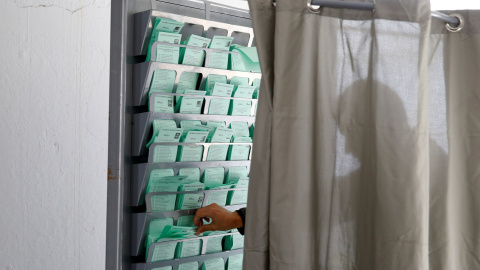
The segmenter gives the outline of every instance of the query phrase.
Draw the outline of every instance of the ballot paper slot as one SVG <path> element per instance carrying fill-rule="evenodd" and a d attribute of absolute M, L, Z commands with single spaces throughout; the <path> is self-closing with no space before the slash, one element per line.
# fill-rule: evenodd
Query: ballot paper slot
<path fill-rule="evenodd" d="M 179 114 L 179 113 L 174 114 L 168 113 L 155 113 L 149 112 L 147 113 L 133 114 L 132 139 L 132 156 L 140 156 L 147 155 L 150 149 L 146 147 L 147 143 L 152 136 L 153 129 L 152 125 L 155 119 L 170 119 L 179 122 L 182 120 L 199 120 L 203 124 L 209 121 L 224 121 L 227 127 L 233 122 L 247 122 L 250 127 L 255 121 L 255 117 L 249 116 L 236 116 L 214 115 Z"/>
<path fill-rule="evenodd" d="M 165 261 L 156 262 L 152 263 L 142 263 L 134 264 L 133 267 L 134 270 L 155 270 L 162 267 L 166 267 L 171 266 L 173 270 L 178 270 L 179 266 L 186 263 L 198 262 L 198 266 L 201 267 L 204 263 L 206 261 L 219 258 L 222 258 L 225 265 L 229 257 L 243 255 L 243 249 L 235 249 L 235 250 L 220 252 L 222 253 L 216 253 L 197 256 L 184 258 Z"/>
<path fill-rule="evenodd" d="M 203 196 L 198 202 L 198 208 L 204 207 L 210 204 L 214 200 L 210 200 L 210 198 L 221 195 L 225 194 L 225 198 L 227 196 L 228 192 L 233 191 L 233 192 L 238 191 L 244 191 L 248 188 L 223 188 L 221 189 L 200 190 L 196 191 L 186 191 L 164 192 L 151 192 L 146 194 L 145 199 L 146 205 L 146 209 L 147 213 L 156 213 L 162 211 L 157 211 L 158 209 L 154 204 L 153 200 L 156 198 L 163 198 L 158 196 L 164 196 L 175 195 L 175 196 L 183 194 L 198 194 Z M 168 210 L 164 212 L 169 212 Z"/>
<path fill-rule="evenodd" d="M 153 62 L 142 62 L 134 65 L 133 72 L 133 106 L 145 106 L 147 103 L 154 73 L 156 70 L 175 71 L 175 76 L 173 84 L 163 91 L 177 92 L 181 77 L 184 72 L 189 73 L 196 73 L 201 75 L 195 84 L 197 89 L 205 89 L 206 80 L 209 75 L 224 75 L 229 81 L 234 77 L 244 77 L 249 79 L 249 85 L 252 85 L 255 79 L 261 79 L 261 74 L 252 72 L 238 71 L 193 66 L 176 64 Z"/>
<path fill-rule="evenodd" d="M 203 26 L 203 29 L 224 29 L 226 32 L 226 36 L 232 36 L 234 32 L 245 33 L 249 35 L 247 46 L 251 47 L 254 35 L 252 28 L 248 27 L 207 20 L 163 12 L 156 10 L 148 10 L 146 11 L 135 14 L 134 19 L 135 23 L 134 52 L 135 56 L 147 54 L 148 46 L 155 18 L 164 18 L 174 20 L 189 25 L 199 25 Z M 211 13 L 215 15 L 216 13 Z"/>
<path fill-rule="evenodd" d="M 131 241 L 132 245 L 130 250 L 131 256 L 139 256 L 145 253 L 146 242 L 146 238 L 148 233 L 148 228 L 152 221 L 160 219 L 169 218 L 173 218 L 173 224 L 176 225 L 180 217 L 190 216 L 195 215 L 196 209 L 190 209 L 188 210 L 179 210 L 166 212 L 150 213 L 136 213 L 132 215 L 132 228 Z M 246 207 L 246 204 L 240 204 L 242 205 L 222 206 L 226 209 L 230 211 L 235 211 L 241 208 Z"/>
<path fill-rule="evenodd" d="M 233 102 L 227 102 L 226 107 L 225 114 L 217 114 L 217 115 L 244 116 L 255 116 L 258 100 L 256 99 L 239 98 L 215 96 L 209 96 L 190 94 L 164 93 L 153 93 L 150 95 L 149 106 L 149 112 L 155 112 L 166 113 L 166 111 L 171 110 L 175 113 L 181 113 L 199 115 L 197 114 L 210 115 L 216 115 L 211 109 L 212 100 L 216 101 L 221 100 L 228 100 Z M 233 111 L 236 101 L 247 107 L 244 110 L 235 112 Z M 184 109 L 183 106 L 182 101 L 188 101 L 194 104 L 186 104 Z M 240 114 L 246 114 L 244 115 L 231 115 L 231 113 Z M 186 97 L 189 99 L 180 99 L 177 97 Z M 197 92 L 196 90 L 188 92 L 191 93 Z"/>
<path fill-rule="evenodd" d="M 179 243 L 197 240 L 201 240 L 201 250 L 199 255 L 205 255 L 207 244 L 209 239 L 220 237 L 222 237 L 239 234 L 238 232 L 234 232 L 232 233 L 228 233 L 205 236 L 201 236 L 193 238 L 181 239 L 177 239 L 154 243 L 151 244 L 149 248 L 147 257 L 146 262 L 148 263 L 153 262 L 154 258 L 155 249 L 162 246 L 163 245 L 170 245 L 172 246 Z M 189 257 L 184 257 L 186 258 L 178 258 L 180 259 L 184 259 Z M 217 252 L 220 253 L 222 252 Z M 214 254 L 216 253 L 211 253 Z M 167 261 L 169 260 L 164 260 Z"/>
<path fill-rule="evenodd" d="M 194 169 L 198 168 L 200 177 L 202 176 L 207 168 L 224 167 L 224 177 L 225 181 L 229 180 L 229 175 L 230 168 L 240 168 L 244 167 L 247 176 L 250 170 L 250 161 L 214 161 L 212 162 L 185 162 L 163 163 L 144 163 L 132 165 L 131 200 L 132 206 L 137 206 L 144 205 L 145 194 L 149 180 L 153 172 L 164 169 L 173 170 L 173 175 L 179 175 L 181 169 Z"/>

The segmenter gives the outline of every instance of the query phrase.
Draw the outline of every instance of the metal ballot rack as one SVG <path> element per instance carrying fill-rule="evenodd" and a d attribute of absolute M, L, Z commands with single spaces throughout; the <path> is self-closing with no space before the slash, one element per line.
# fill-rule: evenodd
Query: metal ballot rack
<path fill-rule="evenodd" d="M 237 232 L 174 240 L 151 244 L 147 251 L 145 244 L 149 225 L 152 220 L 164 218 L 173 218 L 175 225 L 179 217 L 194 214 L 196 209 L 155 212 L 152 206 L 151 198 L 156 195 L 203 193 L 204 197 L 202 206 L 206 205 L 208 198 L 217 192 L 232 192 L 246 189 L 238 188 L 211 190 L 170 192 L 154 192 L 146 194 L 149 176 L 154 169 L 172 169 L 176 175 L 183 168 L 199 168 L 201 176 L 208 167 L 224 167 L 225 178 L 230 167 L 243 166 L 250 170 L 251 143 L 153 143 L 147 149 L 146 144 L 152 135 L 152 124 L 155 119 L 163 119 L 174 120 L 178 123 L 183 120 L 199 120 L 204 124 L 208 121 L 224 121 L 227 128 L 232 121 L 247 122 L 250 128 L 254 123 L 257 99 L 247 99 L 252 105 L 251 114 L 246 116 L 214 115 L 207 114 L 212 96 L 198 96 L 204 99 L 200 114 L 160 113 L 151 109 L 157 93 L 152 93 L 149 99 L 149 88 L 155 70 L 162 69 L 176 71 L 175 90 L 178 84 L 181 72 L 191 72 L 200 74 L 196 89 L 204 89 L 207 76 L 211 74 L 225 75 L 228 81 L 235 76 L 248 78 L 250 84 L 261 77 L 260 73 L 208 68 L 211 54 L 215 49 L 193 47 L 205 51 L 205 67 L 202 67 L 146 61 L 148 46 L 155 18 L 166 18 L 185 23 L 182 32 L 182 40 L 193 34 L 209 38 L 220 35 L 234 37 L 233 44 L 251 47 L 255 42 L 248 11 L 236 9 L 207 1 L 191 0 L 124 0 L 112 2 L 110 99 L 107 222 L 106 269 L 127 269 L 144 270 L 166 267 L 176 270 L 181 263 L 197 262 L 200 270 L 205 260 L 222 257 L 225 263 L 229 256 L 242 254 L 244 249 L 235 249 L 216 253 L 206 254 L 206 249 L 209 238 L 233 235 Z M 156 246 L 166 243 L 175 243 L 200 239 L 202 244 L 201 253 L 197 256 L 152 262 L 152 256 Z M 155 147 L 160 146 L 200 146 L 204 148 L 201 162 L 155 162 L 153 155 Z M 249 160 L 233 161 L 207 161 L 208 149 L 214 145 L 222 145 L 226 146 L 245 145 L 250 147 Z M 155 59 L 157 45 L 166 45 L 166 43 L 154 42 L 152 46 L 152 59 Z M 246 206 L 246 204 L 224 206 L 228 210 L 233 211 Z M 215 99 L 246 100 L 232 97 L 215 97 Z M 161 95 L 186 96 L 174 93 L 161 93 Z M 176 44 L 167 45 L 188 48 L 191 46 Z"/>

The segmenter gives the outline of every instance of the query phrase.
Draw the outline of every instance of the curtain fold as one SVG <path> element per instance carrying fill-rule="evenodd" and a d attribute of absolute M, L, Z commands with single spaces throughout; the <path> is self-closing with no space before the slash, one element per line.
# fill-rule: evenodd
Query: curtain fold
<path fill-rule="evenodd" d="M 363 269 L 367 270 L 414 269 L 480 269 L 480 199 L 477 195 L 480 190 L 480 21 L 480 11 L 458 11 L 466 20 L 464 29 L 457 33 L 447 32 L 443 23 L 431 18 L 429 1 L 377 0 L 375 12 L 324 8 L 320 13 L 312 13 L 304 1 L 278 0 L 275 8 L 269 0 L 249 0 L 255 35 L 263 74 L 256 122 L 245 234 L 244 269 Z"/>

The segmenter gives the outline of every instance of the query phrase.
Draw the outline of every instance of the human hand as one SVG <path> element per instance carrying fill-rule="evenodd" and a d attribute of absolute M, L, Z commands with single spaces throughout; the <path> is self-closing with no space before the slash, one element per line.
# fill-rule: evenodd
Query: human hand
<path fill-rule="evenodd" d="M 202 233 L 206 231 L 228 230 L 243 227 L 243 222 L 240 216 L 237 212 L 231 212 L 222 207 L 215 203 L 207 206 L 199 209 L 196 211 L 194 219 L 194 225 L 199 227 L 196 233 L 197 236 Z M 210 219 L 211 223 L 205 226 L 202 219 Z"/>

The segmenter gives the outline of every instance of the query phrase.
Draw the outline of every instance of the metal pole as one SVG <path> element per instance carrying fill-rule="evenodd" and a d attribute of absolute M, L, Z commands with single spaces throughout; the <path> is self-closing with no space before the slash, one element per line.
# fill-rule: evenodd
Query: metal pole
<path fill-rule="evenodd" d="M 375 4 L 367 2 L 346 2 L 342 1 L 322 0 L 312 0 L 312 5 L 317 5 L 323 7 L 336 8 L 347 9 L 366 10 L 370 10 L 370 11 L 374 10 Z M 453 27 L 457 27 L 460 23 L 459 19 L 436 11 L 432 11 L 432 17 L 443 21 L 450 24 Z"/>

